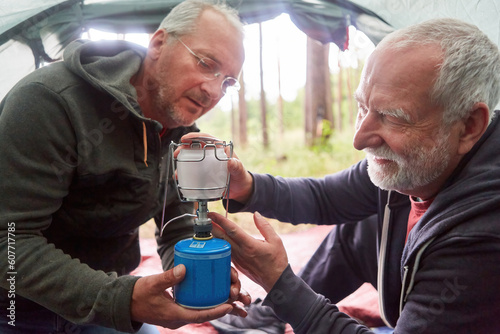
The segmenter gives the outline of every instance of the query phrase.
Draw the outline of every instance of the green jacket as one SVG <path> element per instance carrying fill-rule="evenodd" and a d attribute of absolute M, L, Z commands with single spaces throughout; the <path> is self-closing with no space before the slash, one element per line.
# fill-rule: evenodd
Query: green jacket
<path fill-rule="evenodd" d="M 138 278 L 127 275 L 141 262 L 137 228 L 151 218 L 161 219 L 168 145 L 188 132 L 198 131 L 196 127 L 172 129 L 160 138 L 162 127 L 158 122 L 144 117 L 138 104 L 138 96 L 129 79 L 138 71 L 146 52 L 144 48 L 122 41 L 89 42 L 77 41 L 68 46 L 64 53 L 64 60 L 37 70 L 19 82 L 0 103 L 0 189 L 0 268 L 3 278 L 14 272 L 17 307 L 22 307 L 24 297 L 75 323 L 92 323 L 125 331 L 134 331 L 139 325 L 130 320 L 130 300 L 134 284 Z M 192 222 L 187 218 L 172 222 L 157 240 L 165 269 L 173 265 L 173 247 L 177 241 L 192 236 Z M 179 202 L 170 181 L 165 221 L 187 212 L 193 213 L 193 204 Z M 9 291 L 9 282 L 2 278 L 0 286 Z"/>

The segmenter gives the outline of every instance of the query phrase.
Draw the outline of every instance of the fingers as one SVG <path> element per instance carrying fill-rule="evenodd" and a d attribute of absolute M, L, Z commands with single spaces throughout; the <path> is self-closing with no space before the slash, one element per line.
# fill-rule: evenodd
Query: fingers
<path fill-rule="evenodd" d="M 232 158 L 228 160 L 228 171 L 229 171 L 231 175 L 238 176 L 242 173 L 245 172 L 246 174 L 246 169 L 244 168 L 243 163 L 239 159 L 233 151 L 233 156 Z"/>
<path fill-rule="evenodd" d="M 213 225 L 214 229 L 213 230 L 215 236 L 225 239 L 226 236 L 237 242 L 241 242 L 243 244 L 252 240 L 254 240 L 254 238 L 245 232 L 237 225 L 233 222 L 221 215 L 220 214 L 211 212 L 209 216 L 215 223 L 220 226 Z M 256 226 L 266 241 L 270 242 L 278 240 L 280 238 L 273 228 L 269 223 L 259 212 L 255 212 L 253 218 L 254 216 L 254 222 Z"/>
<path fill-rule="evenodd" d="M 262 235 L 265 239 L 267 241 L 271 243 L 278 239 L 282 240 L 281 239 L 273 228 L 270 224 L 259 212 L 255 212 L 253 218 L 254 218 L 254 222 L 257 228 Z"/>
<path fill-rule="evenodd" d="M 181 137 L 181 142 L 184 142 L 188 143 L 192 141 L 193 139 L 198 138 L 203 138 L 220 141 L 220 140 L 213 136 L 207 133 L 197 132 L 191 132 Z"/>
<path fill-rule="evenodd" d="M 226 233 L 224 229 L 216 223 L 214 224 L 212 224 L 212 234 L 217 238 L 222 239 L 226 239 Z M 213 214 L 209 213 L 209 217 Z"/>
<path fill-rule="evenodd" d="M 234 158 L 238 159 L 238 157 L 236 153 L 235 154 L 234 149 L 231 153 L 231 147 L 227 146 L 225 148 L 225 152 L 228 157 Z"/>
<path fill-rule="evenodd" d="M 245 318 L 248 314 L 247 310 L 242 306 L 236 303 L 233 303 L 232 305 L 233 307 L 233 311 L 232 309 L 231 314 L 241 317 Z"/>
<path fill-rule="evenodd" d="M 230 295 L 229 299 L 231 302 L 234 301 L 238 300 L 241 288 L 241 283 L 238 277 L 238 274 L 236 270 L 232 267 L 231 268 L 231 284 Z"/>
<path fill-rule="evenodd" d="M 228 161 L 228 170 L 230 174 L 231 178 L 230 191 L 230 198 L 237 201 L 241 203 L 247 203 L 251 196 L 253 192 L 253 176 L 246 169 L 241 161 L 233 153 L 233 157 Z"/>
<path fill-rule="evenodd" d="M 233 313 L 234 306 L 226 303 L 210 309 L 202 309 L 198 310 L 185 308 L 174 303 L 169 309 L 164 311 L 169 314 L 172 319 L 166 322 L 153 323 L 155 324 L 172 329 L 175 329 L 190 323 L 203 323 L 212 320 L 220 318 L 229 313 Z"/>
<path fill-rule="evenodd" d="M 215 212 L 210 212 L 209 211 L 208 216 L 214 222 L 218 225 L 216 225 L 212 226 L 214 227 L 213 232 L 218 233 L 223 235 L 221 236 L 226 236 L 229 229 L 237 229 L 238 227 L 236 224 L 231 221 L 220 214 Z"/>
<path fill-rule="evenodd" d="M 210 134 L 197 132 L 191 132 L 181 137 L 181 143 L 190 143 L 195 139 L 200 139 L 220 141 L 220 140 Z M 174 154 L 174 158 L 177 158 L 178 154 L 180 153 L 181 147 L 182 146 L 180 146 L 175 149 Z"/>
<path fill-rule="evenodd" d="M 250 295 L 250 294 L 243 289 L 241 289 L 240 293 L 237 300 L 245 305 L 250 305 L 251 301 L 252 303 L 252 299 Z"/>
<path fill-rule="evenodd" d="M 248 292 L 241 288 L 241 282 L 239 279 L 239 275 L 237 270 L 233 267 L 231 267 L 231 287 L 230 300 L 233 301 L 238 301 L 246 305 L 247 305 L 251 303 L 251 297 L 248 293 Z"/>
<path fill-rule="evenodd" d="M 182 313 L 183 318 L 186 319 L 186 323 L 201 323 L 215 319 L 219 318 L 227 314 L 232 312 L 234 308 L 233 305 L 225 303 L 214 308 L 208 309 L 199 310 L 189 309 L 183 308 Z"/>
<path fill-rule="evenodd" d="M 226 240 L 232 243 L 231 241 L 242 245 L 246 245 L 255 239 L 244 231 L 237 225 L 233 222 L 221 215 L 217 213 L 213 212 L 209 212 L 208 217 L 212 219 L 212 221 L 219 225 L 224 231 L 222 235 L 220 230 L 218 230 L 216 225 L 214 225 L 217 234 L 221 235 L 221 237 Z"/>
<path fill-rule="evenodd" d="M 231 283 L 234 283 L 239 282 L 238 272 L 233 268 L 231 266 Z"/>
<path fill-rule="evenodd" d="M 241 289 L 241 283 L 238 277 L 238 273 L 235 268 L 231 267 L 231 288 L 230 299 L 229 303 L 233 306 L 233 311 L 232 309 L 231 314 L 236 315 L 242 317 L 246 317 L 248 314 L 245 308 L 240 305 L 236 301 L 243 303 L 243 305 L 249 305 L 251 302 L 251 298 L 249 294 L 245 290 Z"/>

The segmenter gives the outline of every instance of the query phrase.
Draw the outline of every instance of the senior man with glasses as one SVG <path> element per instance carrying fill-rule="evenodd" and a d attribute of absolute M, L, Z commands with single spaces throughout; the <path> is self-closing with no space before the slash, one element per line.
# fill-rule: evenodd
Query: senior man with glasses
<path fill-rule="evenodd" d="M 92 333 L 157 332 L 155 326 L 140 326 L 144 323 L 176 328 L 191 322 L 203 322 L 231 312 L 245 316 L 245 311 L 235 308 L 234 301 L 250 302 L 248 295 L 240 293 L 240 282 L 233 270 L 231 294 L 227 303 L 208 310 L 189 310 L 176 305 L 167 289 L 184 279 L 185 267 L 173 267 L 173 247 L 177 241 L 193 235 L 192 221 L 188 218 L 177 220 L 166 228 L 162 236 L 157 236 L 158 249 L 165 272 L 143 278 L 130 275 L 141 260 L 137 228 L 151 218 L 160 223 L 165 186 L 172 188 L 171 175 L 164 175 L 165 158 L 170 141 L 178 141 L 184 133 L 199 131 L 193 123 L 211 109 L 230 88 L 239 89 L 238 78 L 244 59 L 242 25 L 236 12 L 227 6 L 208 1 L 186 0 L 173 9 L 153 36 L 147 49 L 124 41 L 76 41 L 66 48 L 63 61 L 39 69 L 20 81 L 0 104 L 0 188 L 1 246 L 4 254 L 0 261 L 2 273 L 0 300 L 0 333 Z M 195 211 L 191 203 L 180 203 L 169 190 L 165 211 L 167 219 Z M 15 252 L 8 258 L 8 250 Z"/>

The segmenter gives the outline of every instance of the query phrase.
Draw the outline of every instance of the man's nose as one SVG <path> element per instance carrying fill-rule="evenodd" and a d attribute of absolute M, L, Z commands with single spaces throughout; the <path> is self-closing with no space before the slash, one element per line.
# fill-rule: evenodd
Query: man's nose
<path fill-rule="evenodd" d="M 378 113 L 374 112 L 368 112 L 364 115 L 358 114 L 356 122 L 355 132 L 353 140 L 353 146 L 358 150 L 362 150 L 366 148 L 371 148 L 380 146 L 383 142 L 382 133 L 382 125 L 380 121 Z"/>
<path fill-rule="evenodd" d="M 217 101 L 221 99 L 223 95 L 221 89 L 221 80 L 223 80 L 223 77 L 222 79 L 218 78 L 214 78 L 213 80 L 208 80 L 202 83 L 201 87 L 204 92 L 208 95 L 210 99 L 215 100 Z"/>

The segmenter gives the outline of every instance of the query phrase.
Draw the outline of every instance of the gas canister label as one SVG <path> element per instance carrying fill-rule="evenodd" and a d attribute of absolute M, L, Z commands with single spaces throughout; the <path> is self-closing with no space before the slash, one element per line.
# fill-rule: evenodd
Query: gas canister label
<path fill-rule="evenodd" d="M 206 244 L 206 242 L 194 241 L 188 246 L 191 248 L 204 248 Z"/>

